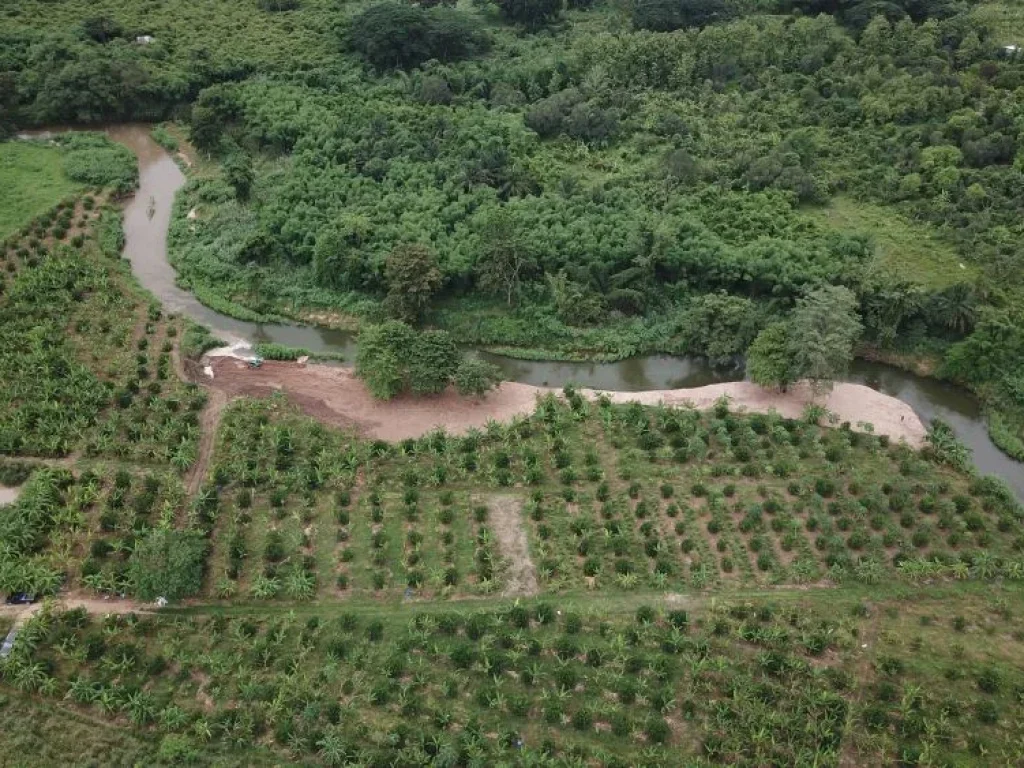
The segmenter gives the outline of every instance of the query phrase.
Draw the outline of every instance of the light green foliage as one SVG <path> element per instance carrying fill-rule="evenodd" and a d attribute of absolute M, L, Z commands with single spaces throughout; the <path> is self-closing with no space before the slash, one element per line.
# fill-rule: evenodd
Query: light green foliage
<path fill-rule="evenodd" d="M 103 134 L 71 132 L 56 138 L 63 151 L 63 165 L 65 173 L 71 180 L 96 188 L 110 188 L 119 193 L 126 193 L 136 186 L 138 178 L 138 168 L 135 156 L 127 147 L 113 142 Z"/>
<path fill-rule="evenodd" d="M 177 152 L 180 147 L 178 140 L 175 137 L 168 129 L 165 124 L 160 124 L 153 127 L 151 134 L 152 138 L 161 146 L 170 152 Z"/>
<path fill-rule="evenodd" d="M 474 356 L 465 355 L 459 363 L 454 376 L 454 385 L 460 394 L 480 396 L 495 387 L 501 380 L 500 370 L 495 366 Z"/>
<path fill-rule="evenodd" d="M 774 323 L 761 331 L 747 349 L 746 358 L 746 371 L 751 380 L 763 387 L 776 388 L 785 391 L 788 386 L 795 381 L 792 355 L 788 329 L 785 323 Z"/>
<path fill-rule="evenodd" d="M 965 258 L 938 228 L 907 219 L 895 207 L 878 205 L 841 195 L 836 197 L 826 206 L 806 211 L 808 218 L 837 231 L 868 237 L 876 252 L 870 268 L 880 273 L 884 280 L 909 282 L 931 289 L 939 289 L 958 282 L 972 280 L 977 274 L 977 268 L 971 260 Z"/>
<path fill-rule="evenodd" d="M 408 325 L 398 321 L 390 321 L 381 324 L 364 326 L 359 335 L 359 344 L 356 359 L 356 373 L 362 379 L 373 396 L 378 399 L 389 400 L 398 395 L 406 387 L 406 369 L 409 351 L 416 334 Z"/>
<path fill-rule="evenodd" d="M 834 380 L 843 374 L 853 358 L 854 345 L 863 330 L 857 314 L 857 299 L 849 289 L 836 286 L 828 286 L 816 290 L 799 300 L 790 319 L 788 332 L 793 368 L 797 377 L 810 379 L 816 390 L 821 391 L 830 389 Z"/>
<path fill-rule="evenodd" d="M 151 531 L 137 542 L 130 559 L 128 577 L 135 593 L 144 600 L 152 600 L 161 596 L 171 599 L 178 599 L 196 594 L 202 585 L 203 568 L 208 545 L 201 533 L 159 528 Z"/>
<path fill-rule="evenodd" d="M 27 224 L 32 219 L 50 209 L 62 199 L 79 189 L 79 185 L 73 182 L 64 174 L 62 157 L 57 149 L 32 142 L 9 141 L 0 143 L 0 178 L 4 179 L 0 187 L 0 238 L 5 238 Z"/>

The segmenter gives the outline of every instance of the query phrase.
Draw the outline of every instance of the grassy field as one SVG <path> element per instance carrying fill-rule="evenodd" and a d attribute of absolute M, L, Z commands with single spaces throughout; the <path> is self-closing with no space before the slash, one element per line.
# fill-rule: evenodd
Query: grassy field
<path fill-rule="evenodd" d="M 34 218 L 55 206 L 59 201 L 80 189 L 80 185 L 69 180 L 64 174 L 62 155 L 58 149 L 35 144 L 11 141 L 0 143 L 0 176 L 3 180 L 0 190 L 0 239 L 8 237 Z"/>
<path fill-rule="evenodd" d="M 917 284 L 930 289 L 940 289 L 961 282 L 968 282 L 976 275 L 977 269 L 959 257 L 954 246 L 943 239 L 941 234 L 931 226 L 909 220 L 891 207 L 885 207 L 857 200 L 847 196 L 837 196 L 826 206 L 807 209 L 807 216 L 812 220 L 842 234 L 867 236 L 876 247 L 873 269 L 902 281 Z"/>

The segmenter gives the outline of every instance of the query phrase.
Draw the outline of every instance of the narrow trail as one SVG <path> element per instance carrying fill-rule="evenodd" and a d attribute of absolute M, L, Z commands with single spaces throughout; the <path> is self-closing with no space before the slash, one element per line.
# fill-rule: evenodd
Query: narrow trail
<path fill-rule="evenodd" d="M 197 460 L 185 478 L 186 490 L 189 497 L 193 497 L 198 493 L 212 457 L 217 433 L 223 412 L 229 402 L 229 398 L 220 390 L 207 389 L 209 399 L 200 416 L 200 437 Z"/>
<path fill-rule="evenodd" d="M 839 764 L 842 768 L 855 768 L 863 764 L 863 757 L 857 753 L 857 744 L 849 737 L 854 731 L 855 720 L 859 715 L 859 708 L 865 692 L 874 678 L 873 663 L 875 656 L 875 646 L 880 632 L 881 616 L 881 609 L 875 606 L 866 629 L 859 639 L 860 647 L 856 649 L 856 657 L 853 667 L 853 677 L 861 682 L 854 696 L 850 699 L 841 748 Z"/>
<path fill-rule="evenodd" d="M 174 345 L 171 354 L 172 363 L 177 376 L 182 382 L 196 384 L 206 392 L 208 400 L 199 417 L 200 437 L 196 461 L 185 477 L 184 482 L 187 495 L 191 498 L 198 493 L 212 457 L 221 418 L 224 410 L 231 400 L 223 391 L 209 386 L 197 376 L 191 375 L 180 354 L 180 342 Z"/>
<path fill-rule="evenodd" d="M 486 504 L 489 511 L 489 526 L 494 532 L 497 539 L 502 557 L 507 561 L 506 585 L 502 593 L 503 597 L 520 596 L 532 596 L 539 592 L 536 569 L 530 555 L 528 541 L 521 514 L 523 502 L 520 497 L 513 495 L 494 494 L 480 497 L 474 500 Z"/>
<path fill-rule="evenodd" d="M 26 605 L 14 605 L 0 604 L 0 617 L 15 617 L 11 630 L 19 630 L 36 613 L 48 604 L 52 604 L 64 610 L 83 608 L 89 613 L 98 615 L 135 613 L 142 614 L 154 613 L 156 609 L 154 605 L 128 599 L 115 598 L 107 599 L 76 594 L 58 595 L 49 600 Z"/>

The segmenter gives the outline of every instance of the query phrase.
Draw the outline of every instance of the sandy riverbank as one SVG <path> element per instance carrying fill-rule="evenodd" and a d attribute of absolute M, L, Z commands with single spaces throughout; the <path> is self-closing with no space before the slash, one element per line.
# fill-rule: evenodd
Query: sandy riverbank
<path fill-rule="evenodd" d="M 537 397 L 556 390 L 508 381 L 482 398 L 465 398 L 452 391 L 431 398 L 404 396 L 388 402 L 375 401 L 350 369 L 320 365 L 303 365 L 287 362 L 265 361 L 260 369 L 250 369 L 244 361 L 230 356 L 210 356 L 203 361 L 214 377 L 199 372 L 203 383 L 232 397 L 245 396 L 265 397 L 274 392 L 283 392 L 307 414 L 331 425 L 353 429 L 364 436 L 388 440 L 417 437 L 439 427 L 455 435 L 473 428 L 483 428 L 489 420 L 504 421 L 533 412 Z M 731 382 L 689 389 L 605 393 L 617 404 L 635 401 L 650 405 L 682 406 L 688 402 L 698 409 L 710 408 L 722 395 L 730 397 L 733 409 L 760 412 L 776 411 L 787 417 L 799 417 L 811 398 L 808 386 L 796 386 L 786 393 L 771 392 L 748 382 Z M 818 401 L 841 421 L 849 421 L 854 428 L 865 422 L 873 425 L 874 432 L 920 447 L 927 430 L 908 404 L 860 384 L 838 383 L 828 396 Z M 580 390 L 592 399 L 602 393 L 592 390 Z"/>

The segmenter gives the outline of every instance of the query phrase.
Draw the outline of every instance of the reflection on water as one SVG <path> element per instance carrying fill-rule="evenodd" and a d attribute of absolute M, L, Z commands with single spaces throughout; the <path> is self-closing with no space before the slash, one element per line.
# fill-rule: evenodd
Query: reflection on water
<path fill-rule="evenodd" d="M 167 261 L 166 242 L 175 193 L 186 180 L 170 155 L 151 139 L 148 125 L 122 125 L 106 129 L 109 136 L 131 148 L 140 158 L 140 189 L 125 211 L 126 254 L 140 283 L 160 300 L 168 311 L 180 313 L 205 325 L 226 341 L 274 342 L 317 352 L 340 352 L 351 362 L 355 349 L 352 336 L 349 332 L 295 325 L 261 324 L 233 320 L 202 305 L 192 294 L 176 286 L 174 271 Z M 508 379 L 530 384 L 557 387 L 570 383 L 589 388 L 626 391 L 691 387 L 743 378 L 742 368 L 714 368 L 702 359 L 656 355 L 635 358 L 615 363 L 580 363 L 524 361 L 480 353 L 500 367 Z M 908 402 L 925 422 L 937 417 L 949 423 L 960 440 L 972 449 L 976 466 L 984 473 L 1000 475 L 1024 500 L 1024 467 L 1005 456 L 989 439 L 976 400 L 965 391 L 880 364 L 857 362 L 848 378 Z"/>
<path fill-rule="evenodd" d="M 926 424 L 937 418 L 948 423 L 960 441 L 972 449 L 974 463 L 982 473 L 997 475 L 1006 481 L 1018 498 L 1024 501 L 1024 465 L 1008 457 L 991 441 L 977 400 L 963 389 L 932 379 L 922 377 L 881 364 L 857 360 L 848 379 L 863 384 L 907 402 Z"/>
<path fill-rule="evenodd" d="M 481 352 L 481 356 L 499 367 L 507 379 L 535 385 L 560 387 L 569 383 L 588 388 L 618 391 L 638 391 L 697 387 L 742 378 L 742 369 L 735 367 L 713 367 L 701 358 L 654 355 L 633 358 L 613 363 L 524 361 Z"/>

